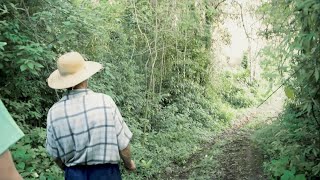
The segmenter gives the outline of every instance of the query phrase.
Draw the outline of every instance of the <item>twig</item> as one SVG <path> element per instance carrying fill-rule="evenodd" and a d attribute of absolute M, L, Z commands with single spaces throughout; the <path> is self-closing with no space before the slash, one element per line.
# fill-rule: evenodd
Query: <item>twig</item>
<path fill-rule="evenodd" d="M 258 108 L 262 105 L 273 95 L 284 85 L 290 80 L 293 76 L 294 75 L 303 67 L 304 67 L 305 64 L 302 65 L 290 76 L 274 91 L 261 103 L 256 107 Z"/>
<path fill-rule="evenodd" d="M 249 40 L 250 39 L 252 38 L 250 37 L 244 22 L 243 13 L 243 8 L 241 4 L 239 2 L 235 1 L 232 2 L 235 2 L 237 5 L 238 3 L 238 5 L 240 8 L 240 15 L 242 23 L 242 25 L 244 29 L 246 36 Z"/>
<path fill-rule="evenodd" d="M 139 32 L 145 37 L 147 45 L 148 45 L 149 51 L 151 55 L 152 50 L 151 52 L 151 47 L 149 41 L 149 40 L 145 33 L 143 33 L 140 27 L 139 22 L 137 11 L 137 9 L 135 3 L 136 2 L 131 3 L 133 4 L 135 17 L 136 17 L 136 21 Z"/>
<path fill-rule="evenodd" d="M 151 68 L 151 76 L 149 84 L 150 87 L 152 87 L 152 91 L 154 94 L 155 90 L 155 83 L 154 70 L 155 64 L 157 60 L 158 54 L 157 48 L 158 34 L 158 19 L 157 15 L 158 17 L 157 8 L 158 4 L 157 0 L 155 0 L 155 38 L 154 43 L 155 51 L 155 55 L 153 59 L 153 62 Z"/>
<path fill-rule="evenodd" d="M 217 9 L 220 5 L 226 1 L 227 0 L 224 0 L 220 1 L 216 6 L 215 4 L 214 9 Z"/>
<path fill-rule="evenodd" d="M 146 43 L 147 43 L 150 55 L 152 54 L 152 52 L 149 40 L 146 34 L 142 32 L 141 28 L 140 28 L 138 15 L 136 6 L 135 2 L 132 2 L 131 0 L 134 10 L 134 14 L 136 19 L 136 23 L 139 31 L 141 35 L 143 35 L 145 37 Z M 148 116 L 149 102 L 148 103 L 149 94 L 147 90 L 146 93 L 146 100 L 145 117 L 147 117 Z M 146 73 L 145 75 L 146 85 L 147 86 L 146 89 L 148 89 L 147 71 L 147 68 L 150 58 L 151 57 L 149 57 L 145 65 L 145 69 Z"/>

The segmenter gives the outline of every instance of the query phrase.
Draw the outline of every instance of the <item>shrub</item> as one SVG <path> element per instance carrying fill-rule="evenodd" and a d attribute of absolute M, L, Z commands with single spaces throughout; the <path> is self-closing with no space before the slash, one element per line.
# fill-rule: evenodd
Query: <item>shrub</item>
<path fill-rule="evenodd" d="M 265 163 L 265 171 L 272 177 L 277 178 L 281 177 L 282 178 L 292 179 L 302 177 L 299 179 L 306 179 L 304 177 L 312 178 L 320 177 L 320 154 L 319 143 L 320 145 L 319 132 L 316 128 L 316 125 L 313 120 L 310 120 L 300 114 L 296 113 L 296 109 L 288 106 L 286 110 L 276 122 L 260 130 L 255 134 L 254 139 L 264 151 L 268 158 Z"/>

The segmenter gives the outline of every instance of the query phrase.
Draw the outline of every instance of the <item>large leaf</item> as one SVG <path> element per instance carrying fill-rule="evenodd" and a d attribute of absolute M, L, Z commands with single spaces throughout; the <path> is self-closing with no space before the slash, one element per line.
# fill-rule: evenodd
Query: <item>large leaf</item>
<path fill-rule="evenodd" d="M 292 171 L 285 170 L 284 174 L 281 176 L 281 180 L 290 180 L 294 178 L 294 175 Z"/>
<path fill-rule="evenodd" d="M 25 71 L 27 68 L 28 68 L 26 64 L 22 64 L 20 67 L 21 72 Z"/>
<path fill-rule="evenodd" d="M 294 179 L 295 180 L 306 180 L 306 178 L 304 174 L 298 174 L 300 175 L 296 175 Z"/>
<path fill-rule="evenodd" d="M 3 50 L 4 50 L 4 46 L 8 45 L 7 44 L 6 42 L 0 42 L 0 49 Z"/>
<path fill-rule="evenodd" d="M 293 99 L 294 97 L 294 93 L 293 89 L 289 88 L 290 87 L 285 87 L 284 91 L 285 91 L 286 96 L 290 99 Z"/>

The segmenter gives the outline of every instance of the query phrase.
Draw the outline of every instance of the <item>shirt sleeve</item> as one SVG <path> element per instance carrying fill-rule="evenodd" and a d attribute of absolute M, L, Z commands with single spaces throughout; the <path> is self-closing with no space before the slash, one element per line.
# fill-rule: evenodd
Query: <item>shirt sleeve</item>
<path fill-rule="evenodd" d="M 57 158 L 59 157 L 58 148 L 57 148 L 55 139 L 54 132 L 53 128 L 51 124 L 51 112 L 49 111 L 47 119 L 47 134 L 46 145 L 46 149 L 49 155 L 53 157 L 53 158 Z"/>
<path fill-rule="evenodd" d="M 120 151 L 121 150 L 125 149 L 128 146 L 130 141 L 132 137 L 132 133 L 129 129 L 127 125 L 124 121 L 120 113 L 118 108 L 116 106 L 114 114 L 115 126 L 117 134 L 118 147 Z"/>
<path fill-rule="evenodd" d="M 0 154 L 4 153 L 7 149 L 21 138 L 25 135 L 24 134 L 17 125 L 8 111 L 5 107 L 1 100 L 0 101 Z"/>

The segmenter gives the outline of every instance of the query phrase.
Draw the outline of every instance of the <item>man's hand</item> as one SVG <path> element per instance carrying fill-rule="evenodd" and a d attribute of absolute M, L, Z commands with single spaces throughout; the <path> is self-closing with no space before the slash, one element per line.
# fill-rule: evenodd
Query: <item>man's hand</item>
<path fill-rule="evenodd" d="M 131 160 L 129 164 L 125 164 L 125 168 L 130 171 L 135 171 L 136 170 L 136 166 L 133 160 Z"/>
<path fill-rule="evenodd" d="M 60 158 L 56 158 L 55 160 L 54 158 L 54 162 L 59 166 L 61 170 L 65 170 L 65 166 L 66 167 L 62 160 Z"/>
<path fill-rule="evenodd" d="M 120 155 L 124 163 L 126 169 L 130 171 L 134 171 L 136 168 L 136 166 L 133 160 L 131 160 L 131 156 L 130 147 L 129 144 L 125 149 L 121 150 L 120 151 Z"/>

